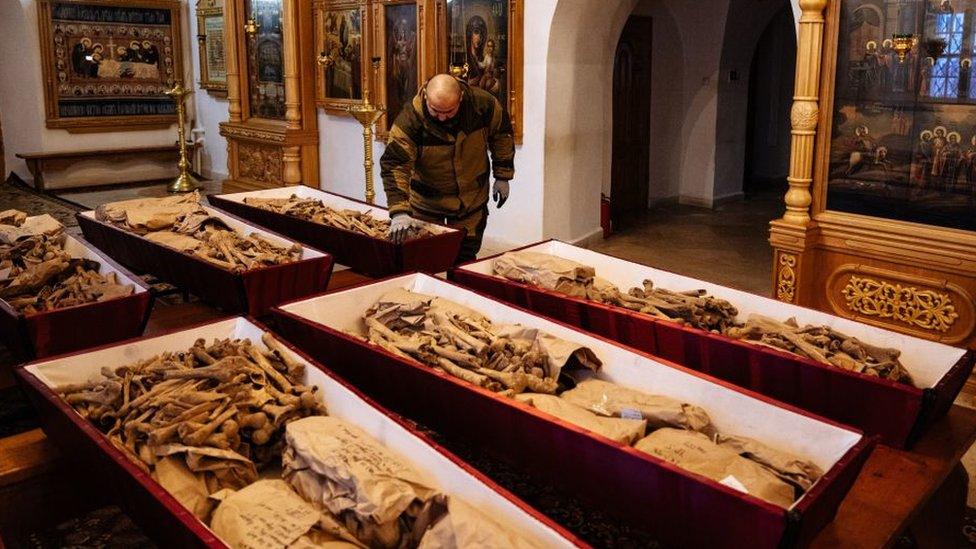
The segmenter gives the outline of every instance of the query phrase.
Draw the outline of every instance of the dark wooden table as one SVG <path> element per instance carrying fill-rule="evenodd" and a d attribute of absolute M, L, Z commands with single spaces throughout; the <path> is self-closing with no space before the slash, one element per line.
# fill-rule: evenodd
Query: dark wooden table
<path fill-rule="evenodd" d="M 898 450 L 882 445 L 877 447 L 865 465 L 853 488 L 843 502 L 834 521 L 821 532 L 814 542 L 813 547 L 857 547 L 874 548 L 890 546 L 912 538 L 921 547 L 956 547 L 965 510 L 968 476 L 959 461 L 976 439 L 976 410 L 955 405 L 943 420 L 936 423 L 911 452 Z"/>

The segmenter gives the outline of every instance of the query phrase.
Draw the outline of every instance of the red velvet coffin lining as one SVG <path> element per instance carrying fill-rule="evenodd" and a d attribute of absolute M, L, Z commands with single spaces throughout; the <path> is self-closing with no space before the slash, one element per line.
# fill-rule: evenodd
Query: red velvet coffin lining
<path fill-rule="evenodd" d="M 862 430 L 869 435 L 880 435 L 884 443 L 893 446 L 910 448 L 931 425 L 948 411 L 973 369 L 976 353 L 968 351 L 933 388 L 925 390 L 828 366 L 813 360 L 637 313 L 622 307 L 610 306 L 455 267 L 449 273 L 450 279 L 470 289 L 567 323 L 639 350 L 693 369 Z"/>
<path fill-rule="evenodd" d="M 831 520 L 877 441 L 866 437 L 848 451 L 791 512 L 701 476 L 683 470 L 661 460 L 548 415 L 526 405 L 387 352 L 360 339 L 274 307 L 275 322 L 285 337 L 391 410 L 418 421 L 446 435 L 468 441 L 496 457 L 545 478 L 658 538 L 665 545 L 724 547 L 770 547 L 809 540 Z M 781 406 L 758 395 L 750 396 Z M 730 390 L 741 390 L 715 380 Z"/>
<path fill-rule="evenodd" d="M 134 464 L 89 422 L 81 417 L 54 392 L 25 368 L 15 372 L 38 413 L 45 432 L 60 448 L 71 451 L 72 459 L 69 465 L 74 467 L 79 479 L 88 479 L 93 488 L 107 493 L 162 547 L 201 547 L 226 548 L 225 544 L 208 528 L 145 472 Z M 585 542 L 481 473 L 402 419 L 381 406 L 377 402 L 279 336 L 278 341 L 379 412 L 445 457 L 490 489 L 496 492 L 524 512 L 556 532 L 577 547 L 590 547 Z M 184 331 L 223 320 L 218 320 L 172 330 L 152 337 Z M 270 328 L 249 316 L 248 321 L 265 331 Z M 145 338 L 134 338 L 118 344 L 135 343 Z M 113 345 L 103 345 L 85 352 L 106 348 Z"/>
<path fill-rule="evenodd" d="M 135 271 L 150 273 L 170 283 L 189 290 L 229 313 L 243 313 L 258 317 L 266 314 L 273 305 L 321 292 L 327 288 L 334 264 L 332 257 L 327 254 L 284 264 L 252 269 L 242 273 L 236 273 L 201 259 L 158 244 L 137 235 L 77 213 L 78 221 L 86 238 L 98 248 Z"/>
<path fill-rule="evenodd" d="M 410 271 L 437 273 L 445 271 L 454 265 L 466 233 L 464 229 L 412 240 L 396 245 L 387 240 L 372 237 L 344 229 L 330 226 L 270 211 L 212 195 L 207 198 L 211 205 L 275 231 L 290 238 L 328 252 L 335 257 L 335 261 L 369 277 L 378 278 Z"/>
<path fill-rule="evenodd" d="M 97 261 L 109 264 L 126 277 L 139 289 L 145 290 L 127 296 L 27 315 L 18 312 L 4 301 L 0 299 L 0 338 L 18 360 L 23 361 L 60 354 L 136 337 L 143 332 L 151 311 L 152 297 L 148 286 L 139 278 L 106 257 L 102 256 Z M 91 245 L 78 237 L 72 238 L 90 250 L 95 251 Z"/>

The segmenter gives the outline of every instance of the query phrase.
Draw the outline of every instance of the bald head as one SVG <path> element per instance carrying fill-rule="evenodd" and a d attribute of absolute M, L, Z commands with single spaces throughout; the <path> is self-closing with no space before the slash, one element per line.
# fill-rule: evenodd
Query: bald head
<path fill-rule="evenodd" d="M 457 114 L 463 95 L 461 85 L 453 76 L 446 74 L 438 74 L 429 81 L 426 88 L 426 98 L 427 108 L 431 116 L 442 122 L 452 119 Z"/>

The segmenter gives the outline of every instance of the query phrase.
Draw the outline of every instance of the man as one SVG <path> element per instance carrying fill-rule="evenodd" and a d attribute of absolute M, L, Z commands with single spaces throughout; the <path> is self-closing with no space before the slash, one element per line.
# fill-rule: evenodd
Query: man
<path fill-rule="evenodd" d="M 448 74 L 434 76 L 397 117 L 391 130 L 387 146 L 381 160 L 381 172 L 391 218 L 390 234 L 395 243 L 400 241 L 417 220 L 442 223 L 467 230 L 457 262 L 474 260 L 480 249 L 488 217 L 489 171 L 494 175 L 493 197 L 499 208 L 506 202 L 510 189 L 509 181 L 514 177 L 514 141 L 509 117 L 495 97 L 483 90 L 469 86 Z"/>

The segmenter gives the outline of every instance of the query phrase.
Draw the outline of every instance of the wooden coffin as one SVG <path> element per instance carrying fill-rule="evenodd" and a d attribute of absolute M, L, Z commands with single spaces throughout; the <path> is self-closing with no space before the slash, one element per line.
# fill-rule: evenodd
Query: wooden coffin
<path fill-rule="evenodd" d="M 91 259 L 100 263 L 99 273 L 105 274 L 114 272 L 120 284 L 133 284 L 135 292 L 126 296 L 27 315 L 17 311 L 6 302 L 0 298 L 0 340 L 21 360 L 50 356 L 91 347 L 139 336 L 144 329 L 151 309 L 152 297 L 147 285 L 143 281 L 112 261 L 79 238 L 66 235 L 65 250 L 71 257 Z"/>
<path fill-rule="evenodd" d="M 47 361 L 36 361 L 18 370 L 18 375 L 40 414 L 44 431 L 72 458 L 71 463 L 94 489 L 106 492 L 162 547 L 226 547 L 215 534 L 146 473 L 134 464 L 89 422 L 79 415 L 51 389 L 67 383 L 81 383 L 98 374 L 103 366 L 117 367 L 167 351 L 186 350 L 198 338 L 249 338 L 259 346 L 265 326 L 237 317 L 155 337 L 139 339 L 117 345 Z M 541 547 L 585 546 L 581 541 L 429 439 L 318 364 L 291 348 L 293 358 L 306 364 L 306 384 L 317 386 L 330 414 L 361 428 L 416 469 L 427 479 L 451 497 L 458 497 Z"/>
<path fill-rule="evenodd" d="M 635 348 L 794 405 L 814 413 L 860 429 L 870 435 L 880 435 L 885 444 L 908 448 L 938 419 L 947 412 L 972 371 L 976 353 L 870 326 L 862 323 L 649 267 L 554 240 L 522 248 L 567 259 L 595 267 L 597 275 L 625 290 L 653 279 L 655 286 L 678 291 L 700 289 L 734 304 L 742 320 L 754 312 L 781 320 L 793 317 L 800 324 L 827 325 L 871 344 L 901 349 L 901 361 L 911 374 L 917 387 L 851 372 L 799 356 L 648 316 L 620 307 L 610 306 L 507 280 L 492 274 L 493 257 L 460 266 L 448 274 L 458 284 L 584 329 Z"/>
<path fill-rule="evenodd" d="M 321 200 L 324 204 L 336 209 L 350 209 L 369 213 L 375 218 L 388 219 L 387 209 L 303 185 L 276 189 L 208 196 L 210 204 L 301 242 L 325 251 L 334 256 L 336 262 L 369 277 L 378 278 L 411 271 L 434 273 L 442 272 L 454 265 L 466 232 L 434 224 L 428 224 L 437 234 L 429 237 L 414 239 L 398 245 L 384 239 L 371 237 L 360 233 L 265 210 L 244 203 L 246 198 L 287 198 L 293 195 Z"/>
<path fill-rule="evenodd" d="M 244 313 L 255 316 L 265 315 L 271 306 L 322 291 L 327 287 L 333 268 L 332 256 L 304 245 L 302 259 L 294 262 L 252 269 L 241 273 L 216 265 L 205 260 L 156 243 L 139 235 L 97 220 L 94 211 L 86 211 L 76 215 L 86 239 L 119 262 L 136 272 L 153 274 L 160 279 L 186 289 L 230 313 Z M 272 242 L 289 247 L 293 242 L 268 230 L 256 226 L 214 208 L 204 208 L 211 214 L 222 219 L 232 228 L 245 234 L 257 233 Z"/>
<path fill-rule="evenodd" d="M 465 440 L 514 465 L 549 480 L 569 492 L 650 533 L 669 546 L 772 547 L 806 542 L 830 520 L 872 449 L 875 439 L 685 368 L 671 364 L 426 275 L 413 274 L 340 291 L 277 307 L 272 310 L 282 335 L 312 356 L 333 366 L 335 371 L 385 406 L 445 434 Z M 649 393 L 667 395 L 705 408 L 720 431 L 754 438 L 813 461 L 827 473 L 788 510 L 704 477 L 687 472 L 653 456 L 558 419 L 536 409 L 386 351 L 351 334 L 363 332 L 362 314 L 383 295 L 397 287 L 453 300 L 498 322 L 533 327 L 591 349 L 604 363 L 600 378 Z"/>

